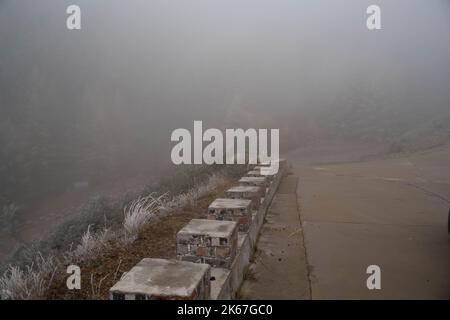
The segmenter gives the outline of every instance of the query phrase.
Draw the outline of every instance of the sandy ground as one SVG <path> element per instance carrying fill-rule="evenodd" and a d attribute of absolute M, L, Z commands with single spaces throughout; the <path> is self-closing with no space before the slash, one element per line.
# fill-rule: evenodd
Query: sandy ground
<path fill-rule="evenodd" d="M 302 236 L 293 257 L 297 257 L 297 263 L 292 263 L 288 259 L 277 264 L 265 260 L 255 261 L 251 267 L 252 272 L 243 288 L 245 298 L 275 298 L 308 299 L 308 286 L 301 281 L 306 266 L 308 273 L 310 295 L 312 299 L 450 299 L 450 237 L 447 232 L 447 220 L 450 204 L 450 147 L 443 147 L 415 154 L 388 156 L 380 149 L 363 146 L 336 145 L 312 149 L 296 150 L 286 156 L 293 166 L 293 176 L 299 178 L 296 190 L 301 227 L 299 232 Z M 265 225 L 257 248 L 261 252 L 280 252 L 286 248 L 286 234 L 271 232 Z M 368 290 L 366 283 L 368 276 L 366 270 L 369 265 L 378 265 L 381 269 L 381 290 Z M 268 216 L 268 225 L 275 223 L 285 223 L 295 212 L 294 208 L 287 206 L 280 214 L 281 218 Z M 303 265 L 298 265 L 298 258 L 306 254 Z M 284 197 L 285 189 L 281 188 L 276 197 Z M 296 290 L 292 288 L 292 284 L 304 286 Z M 295 226 L 295 221 L 291 220 L 291 226 Z M 279 206 L 275 200 L 273 206 Z"/>

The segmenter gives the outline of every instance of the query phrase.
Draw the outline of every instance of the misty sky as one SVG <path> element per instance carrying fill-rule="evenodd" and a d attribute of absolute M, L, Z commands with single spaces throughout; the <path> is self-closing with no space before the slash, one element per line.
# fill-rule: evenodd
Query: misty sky
<path fill-rule="evenodd" d="M 55 120 L 54 132 L 58 133 L 79 122 L 95 120 L 95 127 L 113 139 L 128 141 L 124 136 L 141 142 L 168 143 L 171 130 L 180 127 L 191 127 L 194 119 L 208 121 L 213 125 L 221 125 L 230 108 L 248 107 L 269 117 L 304 110 L 332 110 L 338 112 L 354 88 L 363 85 L 388 107 L 416 111 L 450 109 L 450 36 L 450 3 L 443 0 L 366 1 L 234 0 L 149 0 L 143 1 L 80 0 L 76 2 L 82 9 L 82 31 L 67 31 L 65 9 L 72 1 L 39 0 L 0 0 L 0 109 L 9 113 L 26 105 Z M 382 10 L 382 31 L 370 32 L 365 28 L 366 9 L 369 4 L 379 4 Z"/>

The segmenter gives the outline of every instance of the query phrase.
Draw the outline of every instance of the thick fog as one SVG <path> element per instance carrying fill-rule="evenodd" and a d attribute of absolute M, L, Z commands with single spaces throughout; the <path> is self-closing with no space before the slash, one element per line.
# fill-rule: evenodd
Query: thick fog
<path fill-rule="evenodd" d="M 296 147 L 312 137 L 325 139 L 337 135 L 378 140 L 392 139 L 429 119 L 448 115 L 450 107 L 450 3 L 444 0 L 364 1 L 210 0 L 146 1 L 77 0 L 82 12 L 82 30 L 70 31 L 66 28 L 66 9 L 73 1 L 42 0 L 38 1 L 0 0 L 0 117 L 2 203 L 31 191 L 26 188 L 42 184 L 52 190 L 83 178 L 121 172 L 132 174 L 141 170 L 158 171 L 170 162 L 170 132 L 179 127 L 192 128 L 193 120 L 203 120 L 208 127 L 229 127 L 280 128 L 282 150 Z M 371 3 L 381 6 L 382 30 L 370 31 L 366 28 L 366 9 Z"/>

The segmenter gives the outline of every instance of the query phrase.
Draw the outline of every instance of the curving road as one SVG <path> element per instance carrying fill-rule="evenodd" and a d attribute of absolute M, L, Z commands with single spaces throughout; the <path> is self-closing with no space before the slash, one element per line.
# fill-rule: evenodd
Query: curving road
<path fill-rule="evenodd" d="M 268 223 L 262 231 L 258 247 L 259 257 L 251 267 L 251 276 L 244 283 L 242 297 L 252 299 L 268 298 L 313 299 L 450 299 L 450 237 L 447 232 L 447 221 L 450 202 L 450 148 L 446 147 L 415 154 L 364 161 L 342 161 L 333 164 L 323 158 L 318 161 L 306 161 L 298 151 L 287 156 L 292 166 L 292 175 L 286 178 L 268 215 Z M 378 265 L 381 270 L 381 289 L 368 290 L 366 282 L 369 276 L 366 272 L 369 265 Z M 298 237 L 296 250 L 283 259 L 281 251 L 293 237 Z M 284 194 L 292 192 L 294 187 L 297 201 L 297 207 L 286 205 L 281 212 L 279 202 L 292 203 Z M 276 233 L 268 227 L 282 223 L 289 231 Z M 300 217 L 297 226 L 294 218 L 295 214 Z M 290 180 L 298 178 L 298 183 L 293 184 Z M 277 217 L 273 212 L 286 217 Z"/>

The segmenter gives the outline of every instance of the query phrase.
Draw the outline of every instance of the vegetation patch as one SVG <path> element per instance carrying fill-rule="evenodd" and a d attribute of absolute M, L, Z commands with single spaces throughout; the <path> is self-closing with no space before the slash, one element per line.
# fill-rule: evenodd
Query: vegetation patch
<path fill-rule="evenodd" d="M 94 199 L 81 208 L 79 214 L 59 226 L 49 238 L 35 246 L 25 248 L 17 252 L 13 260 L 15 264 L 4 267 L 3 275 L 0 279 L 0 294 L 2 299 L 86 298 L 107 298 L 107 290 L 122 272 L 127 270 L 144 257 L 174 257 L 175 236 L 177 231 L 192 218 L 200 217 L 205 213 L 210 202 L 232 184 L 235 179 L 247 169 L 243 166 L 201 166 L 177 171 L 171 176 L 147 187 L 137 195 L 126 195 L 119 201 L 111 203 L 104 199 Z M 82 290 L 74 293 L 67 289 L 65 280 L 67 276 L 66 269 L 69 264 L 78 264 L 82 270 Z"/>

